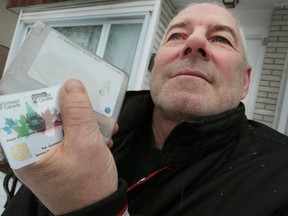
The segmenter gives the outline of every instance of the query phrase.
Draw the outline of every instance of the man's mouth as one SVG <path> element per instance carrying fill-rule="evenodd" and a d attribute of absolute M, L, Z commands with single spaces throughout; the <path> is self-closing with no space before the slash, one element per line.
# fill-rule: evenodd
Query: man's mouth
<path fill-rule="evenodd" d="M 210 79 L 207 75 L 202 72 L 195 70 L 179 70 L 179 71 L 171 77 L 174 78 L 172 77 L 185 76 L 190 76 L 200 78 L 210 83 L 211 83 Z"/>

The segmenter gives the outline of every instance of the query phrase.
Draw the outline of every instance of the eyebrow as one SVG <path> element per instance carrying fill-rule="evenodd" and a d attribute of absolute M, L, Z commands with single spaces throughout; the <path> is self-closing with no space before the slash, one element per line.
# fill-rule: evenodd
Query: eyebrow
<path fill-rule="evenodd" d="M 173 24 L 169 26 L 168 27 L 166 31 L 166 36 L 167 34 L 168 33 L 174 29 L 187 27 L 190 23 L 188 21 L 184 21 L 182 22 Z"/>

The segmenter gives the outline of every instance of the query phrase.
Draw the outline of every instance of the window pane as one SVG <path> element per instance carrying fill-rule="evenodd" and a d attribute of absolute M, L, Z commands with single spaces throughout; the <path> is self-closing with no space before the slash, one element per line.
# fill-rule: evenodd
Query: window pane
<path fill-rule="evenodd" d="M 137 46 L 141 29 L 142 24 L 112 24 L 111 28 L 107 43 L 106 48 L 104 55 L 104 59 L 127 72 L 129 74 L 130 74 L 133 64 Z"/>
<path fill-rule="evenodd" d="M 88 50 L 94 54 L 96 54 L 97 49 L 102 29 L 102 28 L 101 24 L 100 26 L 84 26 L 64 27 L 57 27 L 53 28 L 55 29 L 63 34 L 69 38 L 74 42 L 78 44 Z"/>

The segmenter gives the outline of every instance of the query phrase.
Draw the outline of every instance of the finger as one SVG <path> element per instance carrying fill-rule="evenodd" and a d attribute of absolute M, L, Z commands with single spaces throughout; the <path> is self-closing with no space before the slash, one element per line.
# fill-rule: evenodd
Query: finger
<path fill-rule="evenodd" d="M 107 144 L 107 146 L 110 150 L 112 148 L 114 143 L 112 139 L 111 138 Z"/>
<path fill-rule="evenodd" d="M 118 123 L 115 123 L 114 127 L 113 128 L 113 135 L 114 135 L 119 131 L 119 127 Z"/>
<path fill-rule="evenodd" d="M 115 135 L 119 130 L 119 126 L 116 122 L 113 128 L 113 135 Z M 112 139 L 110 139 L 107 144 L 108 148 L 112 149 L 110 148 L 112 148 L 114 143 Z"/>

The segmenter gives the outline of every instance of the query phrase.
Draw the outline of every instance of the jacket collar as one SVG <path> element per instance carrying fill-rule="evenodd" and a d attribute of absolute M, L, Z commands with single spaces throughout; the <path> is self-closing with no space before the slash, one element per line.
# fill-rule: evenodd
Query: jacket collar
<path fill-rule="evenodd" d="M 160 160 L 159 161 L 159 166 L 175 167 L 184 165 L 191 162 L 199 160 L 214 151 L 224 148 L 232 143 L 242 130 L 245 130 L 248 123 L 245 113 L 245 108 L 243 103 L 240 103 L 238 107 L 235 109 L 227 111 L 218 115 L 211 116 L 196 120 L 183 122 L 174 128 L 165 141 Z"/>
<path fill-rule="evenodd" d="M 230 144 L 239 133 L 244 128 L 249 124 L 245 115 L 245 108 L 243 103 L 240 103 L 238 107 L 220 114 L 191 121 L 186 121 L 181 123 L 175 127 L 165 141 L 158 164 L 160 168 L 167 165 L 170 168 L 175 168 L 197 160 L 212 152 L 222 148 Z M 149 91 L 134 91 L 130 92 L 127 92 L 121 111 L 118 121 L 120 129 L 116 136 L 117 137 L 125 136 L 125 134 L 129 133 L 135 129 L 145 125 L 151 124 L 152 114 L 154 105 Z"/>

